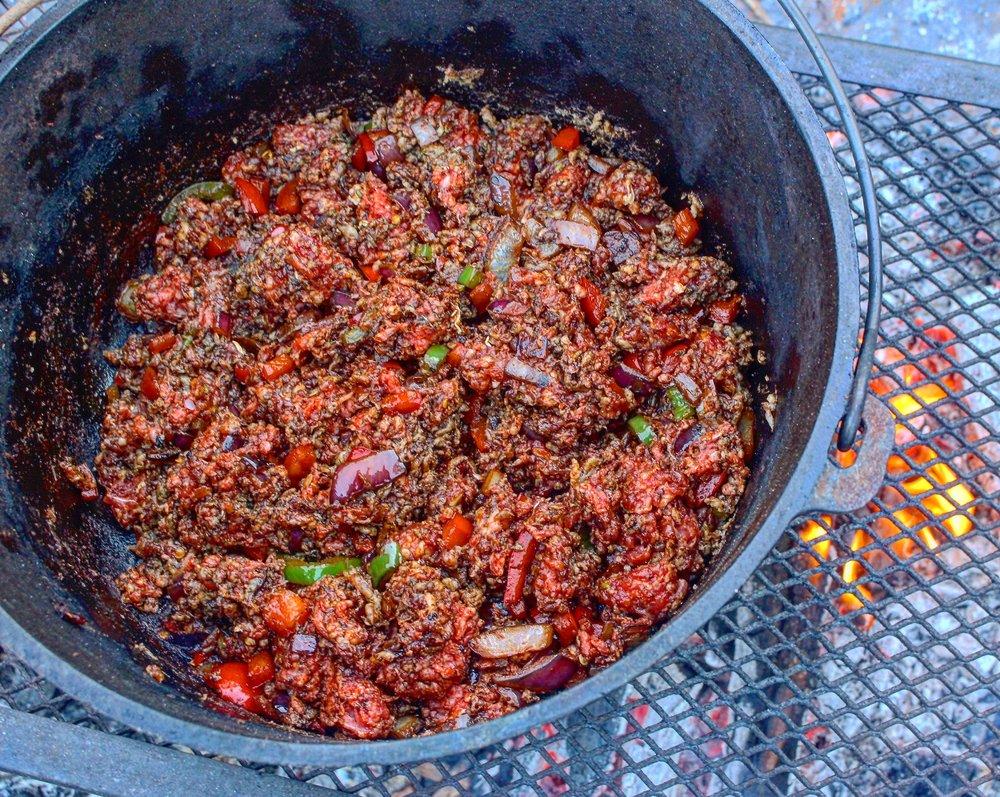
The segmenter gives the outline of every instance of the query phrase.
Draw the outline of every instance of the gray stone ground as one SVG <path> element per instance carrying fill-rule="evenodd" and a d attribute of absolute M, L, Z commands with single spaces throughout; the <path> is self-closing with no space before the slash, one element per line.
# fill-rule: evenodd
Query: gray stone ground
<path fill-rule="evenodd" d="M 838 36 L 996 64 L 1000 64 L 1000 2 L 996 0 L 799 0 L 799 5 L 818 31 Z M 788 24 L 777 0 L 732 0 L 753 19 L 774 24 Z"/>

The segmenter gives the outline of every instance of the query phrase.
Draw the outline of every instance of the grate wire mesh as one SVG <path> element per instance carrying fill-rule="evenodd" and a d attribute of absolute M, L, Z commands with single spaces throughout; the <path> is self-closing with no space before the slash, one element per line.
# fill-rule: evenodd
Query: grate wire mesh
<path fill-rule="evenodd" d="M 596 795 L 859 795 L 1000 794 L 994 773 L 1000 769 L 1000 553 L 1000 138 L 999 110 L 856 84 L 847 86 L 876 176 L 881 207 L 886 277 L 880 345 L 871 387 L 897 415 L 896 448 L 880 493 L 866 508 L 848 516 L 809 516 L 787 530 L 776 548 L 727 606 L 676 652 L 633 682 L 569 717 L 484 751 L 410 765 L 297 768 L 229 762 L 345 793 L 363 795 Z M 0 701 L 15 709 L 160 744 L 64 695 L 14 657 L 0 650 Z M 863 244 L 860 199 L 852 162 L 830 94 L 818 78 L 802 75 L 799 81 L 824 124 L 846 180 Z M 0 775 L 0 794 L 70 794 L 68 790 Z"/>

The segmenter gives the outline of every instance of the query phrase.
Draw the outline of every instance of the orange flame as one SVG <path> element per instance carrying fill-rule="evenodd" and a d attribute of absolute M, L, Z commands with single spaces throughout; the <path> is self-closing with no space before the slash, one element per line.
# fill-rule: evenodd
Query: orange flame
<path fill-rule="evenodd" d="M 891 540 L 892 550 L 902 559 L 933 551 L 949 536 L 955 538 L 968 534 L 975 525 L 965 509 L 976 500 L 972 489 L 930 446 L 913 443 L 914 434 L 907 425 L 933 405 L 964 389 L 966 382 L 950 361 L 959 359 L 954 333 L 945 326 L 923 328 L 924 336 L 939 344 L 946 344 L 941 352 L 918 336 L 907 346 L 908 354 L 897 348 L 887 347 L 877 353 L 882 366 L 896 366 L 892 370 L 896 378 L 886 373 L 872 380 L 871 387 L 876 394 L 884 396 L 904 386 L 909 390 L 886 399 L 897 417 L 896 444 L 911 444 L 903 456 L 893 455 L 888 462 L 888 475 L 899 477 L 903 496 L 914 499 L 918 504 L 896 508 L 889 517 L 882 516 L 874 519 L 871 530 L 882 539 Z M 848 588 L 836 600 L 842 614 L 861 609 L 872 599 L 872 592 L 864 582 L 874 558 L 877 567 L 877 550 L 849 558 L 840 568 L 840 577 Z M 820 560 L 831 560 L 838 554 L 830 533 L 832 518 L 823 515 L 822 522 L 808 521 L 799 529 L 802 541 L 808 544 L 815 558 L 811 558 L 810 567 L 817 567 Z M 867 532 L 859 530 L 854 533 L 850 548 L 852 552 L 861 551 L 873 541 Z M 892 503 L 899 501 L 899 493 L 889 489 L 882 497 Z M 874 618 L 864 614 L 864 625 L 869 628 Z M 822 573 L 812 575 L 813 583 L 819 583 Z M 906 360 L 917 356 L 920 367 Z"/>

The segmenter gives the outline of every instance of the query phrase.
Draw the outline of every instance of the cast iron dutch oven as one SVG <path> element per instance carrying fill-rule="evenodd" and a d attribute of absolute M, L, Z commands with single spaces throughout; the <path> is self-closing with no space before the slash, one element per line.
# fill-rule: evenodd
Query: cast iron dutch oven
<path fill-rule="evenodd" d="M 858 260 L 845 188 L 829 145 L 798 85 L 763 39 L 725 0 L 655 0 L 627 3 L 538 0 L 526 4 L 473 0 L 68 0 L 21 38 L 0 62 L 0 401 L 3 465 L 0 481 L 0 642 L 53 682 L 116 720 L 198 749 L 264 762 L 331 764 L 412 760 L 478 748 L 579 708 L 645 670 L 701 626 L 744 581 L 795 516 L 806 509 L 847 510 L 862 505 L 877 487 L 893 430 L 882 406 L 869 403 L 859 461 L 847 471 L 830 464 L 828 448 L 846 404 L 859 325 Z M 332 741 L 217 711 L 199 698 L 205 688 L 152 631 L 152 623 L 121 605 L 112 579 L 131 563 L 130 538 L 99 505 L 84 505 L 59 475 L 58 460 L 90 461 L 96 449 L 105 388 L 112 377 L 100 354 L 128 333 L 113 304 L 124 281 L 144 266 L 151 216 L 177 188 L 217 172 L 234 132 L 243 145 L 270 125 L 328 103 L 367 107 L 392 99 L 405 84 L 509 112 L 593 107 L 636 134 L 624 147 L 652 163 L 674 196 L 694 186 L 705 201 L 709 244 L 726 247 L 750 298 L 752 328 L 770 355 L 760 371 L 780 397 L 773 430 L 762 435 L 745 496 L 727 544 L 679 612 L 648 640 L 594 678 L 498 720 L 425 738 L 361 743 Z M 448 64 L 486 70 L 474 88 L 438 84 Z M 145 674 L 152 655 L 170 676 L 162 685 Z M 59 618 L 66 609 L 87 615 L 83 628 Z"/>

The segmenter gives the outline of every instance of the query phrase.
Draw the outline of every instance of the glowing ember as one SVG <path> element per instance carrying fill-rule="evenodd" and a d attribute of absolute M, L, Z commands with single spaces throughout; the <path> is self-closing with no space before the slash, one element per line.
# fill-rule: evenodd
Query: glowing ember
<path fill-rule="evenodd" d="M 937 549 L 946 539 L 962 537 L 974 528 L 973 520 L 967 514 L 976 497 L 974 491 L 932 447 L 918 442 L 915 430 L 926 428 L 923 414 L 928 408 L 965 388 L 965 378 L 955 371 L 953 362 L 958 359 L 953 333 L 944 326 L 922 329 L 923 336 L 939 344 L 950 344 L 934 350 L 922 337 L 916 336 L 907 344 L 907 354 L 893 347 L 881 349 L 876 356 L 884 371 L 870 384 L 874 393 L 884 397 L 897 416 L 896 444 L 905 449 L 903 455 L 893 455 L 888 462 L 888 475 L 894 477 L 902 490 L 889 486 L 883 488 L 877 501 L 890 510 L 891 515 L 872 518 L 870 531 L 881 539 L 891 540 L 892 551 L 902 560 Z M 858 529 L 853 535 L 849 550 L 860 553 L 844 562 L 838 574 L 847 589 L 835 599 L 839 611 L 844 614 L 862 609 L 873 600 L 871 587 L 866 583 L 870 568 L 880 569 L 892 564 L 891 559 L 876 546 L 867 551 L 873 540 L 868 531 Z M 806 567 L 812 569 L 837 557 L 836 541 L 831 537 L 832 517 L 822 516 L 819 522 L 808 520 L 799 530 L 802 542 L 807 544 L 812 555 L 806 557 Z M 825 576 L 818 570 L 810 579 L 818 587 Z M 864 614 L 860 620 L 866 628 L 871 625 L 872 617 Z M 839 456 L 841 466 L 850 465 L 853 457 Z M 869 505 L 870 512 L 879 513 L 880 506 Z M 909 498 L 914 504 L 903 504 Z"/>

